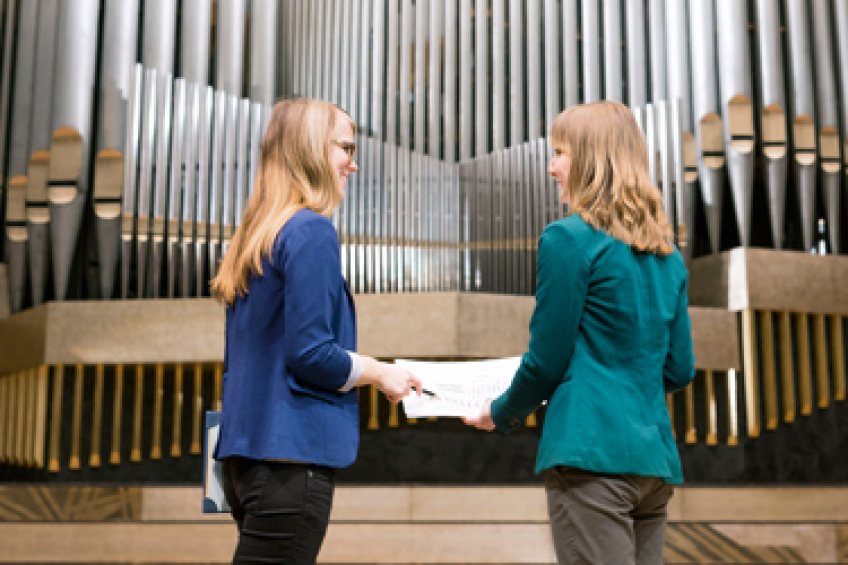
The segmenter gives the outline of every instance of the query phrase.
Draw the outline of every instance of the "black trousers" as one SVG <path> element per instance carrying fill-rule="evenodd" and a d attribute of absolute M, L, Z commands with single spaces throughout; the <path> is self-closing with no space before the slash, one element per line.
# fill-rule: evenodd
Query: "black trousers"
<path fill-rule="evenodd" d="M 261 564 L 310 565 L 315 563 L 328 526 L 334 488 L 334 469 L 295 463 L 271 462 L 232 457 L 224 460 L 225 492 L 238 528 L 239 538 L 233 559 L 233 565 Z"/>

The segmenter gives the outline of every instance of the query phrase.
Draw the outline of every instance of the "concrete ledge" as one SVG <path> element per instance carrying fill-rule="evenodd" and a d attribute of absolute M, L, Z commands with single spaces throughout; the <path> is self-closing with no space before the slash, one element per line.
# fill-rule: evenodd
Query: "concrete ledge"
<path fill-rule="evenodd" d="M 690 304 L 738 311 L 748 308 L 774 310 L 784 310 L 848 315 L 848 256 L 831 255 L 823 257 L 801 252 L 751 248 L 736 248 L 729 251 L 694 260 L 690 267 Z"/>
<path fill-rule="evenodd" d="M 0 321 L 0 373 L 7 373 L 42 365 L 71 364 L 120 364 L 222 362 L 224 347 L 224 309 L 212 299 L 176 299 L 169 300 L 59 302 L 42 305 Z M 529 322 L 534 305 L 534 297 L 472 293 L 447 292 L 368 295 L 357 295 L 359 351 L 380 358 L 433 358 L 440 359 L 503 357 L 522 354 L 527 348 Z M 735 314 L 724 310 L 692 308 L 696 363 L 699 368 L 722 370 L 739 367 L 738 342 Z"/>

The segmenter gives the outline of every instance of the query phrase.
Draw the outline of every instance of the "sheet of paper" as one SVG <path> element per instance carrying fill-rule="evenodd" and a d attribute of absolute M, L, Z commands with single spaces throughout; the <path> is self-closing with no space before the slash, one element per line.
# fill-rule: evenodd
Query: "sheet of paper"
<path fill-rule="evenodd" d="M 410 394 L 402 400 L 405 413 L 408 418 L 435 417 L 461 417 L 477 415 L 484 401 L 495 398 L 507 389 L 520 363 L 520 357 L 511 357 L 498 359 L 462 362 L 426 362 L 398 359 L 396 363 L 402 366 L 418 377 L 422 382 L 424 389 L 433 392 L 436 396 Z"/>

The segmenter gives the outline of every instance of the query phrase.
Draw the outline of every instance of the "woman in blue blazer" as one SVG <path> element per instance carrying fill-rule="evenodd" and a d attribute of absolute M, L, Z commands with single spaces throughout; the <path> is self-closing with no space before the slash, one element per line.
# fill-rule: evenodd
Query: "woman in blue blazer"
<path fill-rule="evenodd" d="M 315 563 L 328 524 L 334 486 L 334 469 L 352 465 L 358 450 L 359 416 L 354 386 L 375 385 L 393 402 L 397 402 L 414 387 L 420 390 L 420 382 L 405 370 L 356 353 L 356 330 L 353 298 L 341 272 L 338 235 L 328 217 L 342 200 L 348 176 L 359 169 L 355 162 L 355 123 L 336 105 L 306 98 L 277 103 L 262 142 L 259 172 L 242 221 L 212 283 L 213 293 L 226 304 L 226 344 L 220 436 L 215 457 L 223 461 L 225 492 L 240 534 L 233 563 L 269 562 L 299 564 Z"/>
<path fill-rule="evenodd" d="M 667 507 L 673 485 L 682 481 L 680 464 L 664 394 L 684 388 L 695 376 L 687 298 L 688 275 L 681 254 L 676 250 L 659 191 L 649 181 L 647 152 L 632 113 L 621 104 L 606 101 L 569 108 L 557 117 L 550 132 L 554 153 L 548 169 L 560 187 L 560 200 L 570 207 L 570 215 L 547 226 L 539 239 L 536 302 L 530 325 L 530 342 L 509 389 L 466 422 L 482 429 L 512 431 L 545 400 L 548 404 L 536 462 L 537 472 L 544 472 L 555 550 L 560 564 L 661 564 Z"/>

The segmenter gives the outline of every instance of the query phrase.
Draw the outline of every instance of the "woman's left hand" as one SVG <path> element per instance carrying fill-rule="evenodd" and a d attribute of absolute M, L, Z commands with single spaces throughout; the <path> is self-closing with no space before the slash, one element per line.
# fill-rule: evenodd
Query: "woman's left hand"
<path fill-rule="evenodd" d="M 477 416 L 463 418 L 464 423 L 482 430 L 491 431 L 495 429 L 495 424 L 491 415 L 491 400 L 486 400 L 482 406 L 480 412 Z"/>

